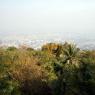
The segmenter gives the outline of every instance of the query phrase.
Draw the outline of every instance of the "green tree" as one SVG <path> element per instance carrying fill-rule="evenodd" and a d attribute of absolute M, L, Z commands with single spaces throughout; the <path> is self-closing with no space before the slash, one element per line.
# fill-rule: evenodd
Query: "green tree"
<path fill-rule="evenodd" d="M 79 58 L 78 59 L 79 52 L 79 48 L 75 47 L 77 46 L 73 44 L 67 44 L 69 43 L 65 44 L 64 48 L 65 47 L 63 50 L 63 57 L 64 63 L 72 64 L 77 63 L 77 62 Z"/>

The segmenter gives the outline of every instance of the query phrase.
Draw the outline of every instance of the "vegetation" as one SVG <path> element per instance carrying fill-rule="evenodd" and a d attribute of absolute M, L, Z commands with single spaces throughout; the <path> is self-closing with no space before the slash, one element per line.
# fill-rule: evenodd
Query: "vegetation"
<path fill-rule="evenodd" d="M 39 50 L 36 50 L 32 48 L 25 46 L 21 46 L 20 48 L 12 47 L 4 48 L 0 48 L 0 95 L 95 95 L 95 51 L 93 50 L 82 50 L 78 48 L 77 47 L 76 45 L 67 43 L 63 44 L 49 43 L 48 44 L 41 46 L 43 47 Z"/>

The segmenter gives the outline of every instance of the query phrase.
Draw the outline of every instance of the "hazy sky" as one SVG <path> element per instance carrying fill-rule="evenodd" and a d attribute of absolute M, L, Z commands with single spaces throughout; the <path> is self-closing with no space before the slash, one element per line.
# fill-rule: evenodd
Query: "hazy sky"
<path fill-rule="evenodd" d="M 40 34 L 41 33 L 57 33 L 61 32 L 66 33 L 66 32 L 73 33 L 90 33 L 95 34 L 95 0 L 0 0 L 0 33 L 20 33 L 20 34 L 23 33 L 32 34 L 36 32 Z"/>

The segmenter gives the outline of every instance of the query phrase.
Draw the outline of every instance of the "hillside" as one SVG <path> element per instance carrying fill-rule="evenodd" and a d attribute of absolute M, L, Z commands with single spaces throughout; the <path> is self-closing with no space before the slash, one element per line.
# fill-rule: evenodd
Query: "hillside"
<path fill-rule="evenodd" d="M 54 43 L 50 43 L 44 44 L 41 48 L 36 50 L 30 47 L 23 45 L 17 48 L 16 47 L 0 48 L 0 95 L 95 95 L 95 50 L 84 50 L 80 49 L 74 44 L 70 44 L 66 42 L 67 43 L 62 44 Z"/>

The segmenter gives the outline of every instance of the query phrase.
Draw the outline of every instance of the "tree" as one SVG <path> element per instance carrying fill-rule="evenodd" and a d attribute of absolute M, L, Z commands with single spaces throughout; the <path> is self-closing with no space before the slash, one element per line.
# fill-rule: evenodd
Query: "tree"
<path fill-rule="evenodd" d="M 77 63 L 78 60 L 79 48 L 75 47 L 77 46 L 73 44 L 68 44 L 68 43 L 64 45 L 65 48 L 63 50 L 63 58 L 64 62 L 62 63 L 66 63 L 71 64 Z"/>
<path fill-rule="evenodd" d="M 77 70 L 79 67 L 79 50 L 74 44 L 70 44 L 66 43 L 63 45 L 62 51 L 60 55 L 58 60 L 54 63 L 54 69 L 56 74 L 58 78 L 58 79 L 55 84 L 56 84 L 58 85 L 55 85 L 55 89 L 57 89 L 54 91 L 57 91 L 55 95 L 75 95 L 79 93 L 76 92 L 77 86 L 76 82 L 77 78 Z"/>
<path fill-rule="evenodd" d="M 53 43 L 49 43 L 47 44 L 42 46 L 42 51 L 46 51 L 51 54 L 55 56 L 55 57 L 59 57 L 60 53 L 61 53 L 62 45 L 60 44 Z"/>
<path fill-rule="evenodd" d="M 95 87 L 95 52 L 93 51 L 94 52 L 90 51 L 85 51 L 84 55 L 82 56 L 81 57 L 81 61 L 80 59 L 81 62 L 79 72 L 78 80 L 79 84 L 79 88 L 81 92 L 82 95 L 95 95 L 95 89 L 94 91 Z"/>

